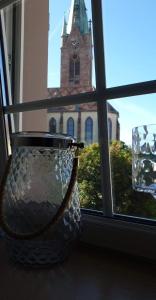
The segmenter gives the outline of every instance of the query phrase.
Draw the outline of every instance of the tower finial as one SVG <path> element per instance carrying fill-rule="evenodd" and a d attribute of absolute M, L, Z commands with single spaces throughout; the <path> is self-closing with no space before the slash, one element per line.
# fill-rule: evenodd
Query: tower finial
<path fill-rule="evenodd" d="M 71 30 L 75 27 L 79 28 L 81 34 L 85 34 L 89 33 L 88 21 L 87 12 L 84 0 L 72 0 L 71 8 L 70 10 L 69 21 L 67 31 L 68 34 L 70 34 Z"/>
<path fill-rule="evenodd" d="M 67 25 L 65 13 L 64 14 L 64 18 L 62 32 L 62 36 L 66 36 L 67 34 Z"/>

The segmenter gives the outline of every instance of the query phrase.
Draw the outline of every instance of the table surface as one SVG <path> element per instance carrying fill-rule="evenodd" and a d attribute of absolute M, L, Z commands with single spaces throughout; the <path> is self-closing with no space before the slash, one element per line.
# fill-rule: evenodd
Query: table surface
<path fill-rule="evenodd" d="M 91 300 L 119 300 L 145 300 L 156 300 L 156 265 L 151 263 L 138 260 L 136 258 L 130 257 L 110 251 L 89 246 L 79 245 L 73 251 L 68 260 L 61 264 L 56 265 L 49 269 L 25 269 L 10 262 L 5 247 L 4 240 L 0 239 L 0 300 L 49 300 L 53 299 L 60 300 L 84 300 L 82 299 Z"/>

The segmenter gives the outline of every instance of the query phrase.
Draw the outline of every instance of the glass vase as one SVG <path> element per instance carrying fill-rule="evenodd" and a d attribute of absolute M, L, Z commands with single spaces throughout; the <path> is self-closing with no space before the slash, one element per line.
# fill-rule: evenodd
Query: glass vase
<path fill-rule="evenodd" d="M 52 135 L 44 133 L 22 133 L 12 135 L 12 141 L 13 151 L 3 192 L 2 211 L 4 229 L 6 232 L 6 242 L 7 248 L 12 259 L 17 262 L 27 265 L 47 265 L 62 261 L 66 258 L 70 251 L 73 243 L 79 235 L 81 217 L 77 182 L 75 181 L 70 192 L 70 199 L 64 204 L 62 204 L 68 191 L 69 184 L 72 184 L 72 176 L 75 153 L 72 145 L 75 141 L 70 137 L 59 135 Z"/>
<path fill-rule="evenodd" d="M 133 128 L 132 135 L 132 181 L 133 187 L 136 191 L 150 193 L 156 198 L 156 125 L 154 124 L 152 125 L 145 125 L 138 127 Z"/>

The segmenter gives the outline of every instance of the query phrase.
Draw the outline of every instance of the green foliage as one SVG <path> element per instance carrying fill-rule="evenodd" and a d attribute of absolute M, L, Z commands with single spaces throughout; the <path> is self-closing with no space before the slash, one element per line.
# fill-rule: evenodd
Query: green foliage
<path fill-rule="evenodd" d="M 115 201 L 116 211 L 120 212 L 124 210 L 127 208 L 128 202 L 131 192 L 131 184 L 132 186 L 131 179 L 131 149 L 122 142 L 117 141 L 113 141 L 110 147 L 111 168 L 112 172 L 113 188 L 113 196 Z"/>
<path fill-rule="evenodd" d="M 125 214 L 143 217 L 149 217 L 156 218 L 156 202 L 150 194 L 144 193 L 135 192 L 132 188 L 132 173 L 131 169 L 132 161 L 132 157 L 131 148 L 127 146 L 124 142 L 118 141 L 113 141 L 110 146 L 111 170 L 112 174 L 113 190 L 113 197 L 115 212 Z M 101 193 L 100 170 L 100 153 L 98 144 L 93 144 L 84 148 L 81 154 L 80 159 L 79 172 L 78 179 L 80 191 L 80 195 L 81 207 L 95 209 L 99 210 L 102 208 Z"/>
<path fill-rule="evenodd" d="M 85 208 L 100 209 L 101 207 L 101 196 L 100 175 L 100 160 L 99 145 L 97 144 L 92 144 L 92 145 L 85 147 L 81 154 L 79 164 L 78 180 L 79 184 L 80 195 L 81 207 Z"/>

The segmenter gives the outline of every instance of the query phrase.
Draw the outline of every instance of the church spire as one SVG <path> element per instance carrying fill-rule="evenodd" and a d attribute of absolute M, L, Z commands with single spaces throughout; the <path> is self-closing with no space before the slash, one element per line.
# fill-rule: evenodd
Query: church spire
<path fill-rule="evenodd" d="M 91 24 L 88 20 L 86 9 L 85 2 L 84 0 L 72 0 L 72 3 L 70 11 L 68 25 L 66 24 L 66 20 L 64 20 L 64 23 L 62 35 L 61 56 L 61 75 L 60 82 L 61 88 L 74 88 L 86 87 L 86 89 L 90 89 L 92 86 L 92 43 Z"/>
<path fill-rule="evenodd" d="M 75 27 L 79 28 L 81 34 L 88 34 L 89 32 L 88 19 L 86 11 L 86 8 L 84 0 L 72 0 L 71 8 L 70 11 L 69 20 L 68 24 L 67 33 L 70 34 L 71 30 Z"/>
<path fill-rule="evenodd" d="M 62 31 L 62 36 L 66 36 L 67 34 L 67 25 L 66 18 L 64 15 L 64 19 Z"/>

